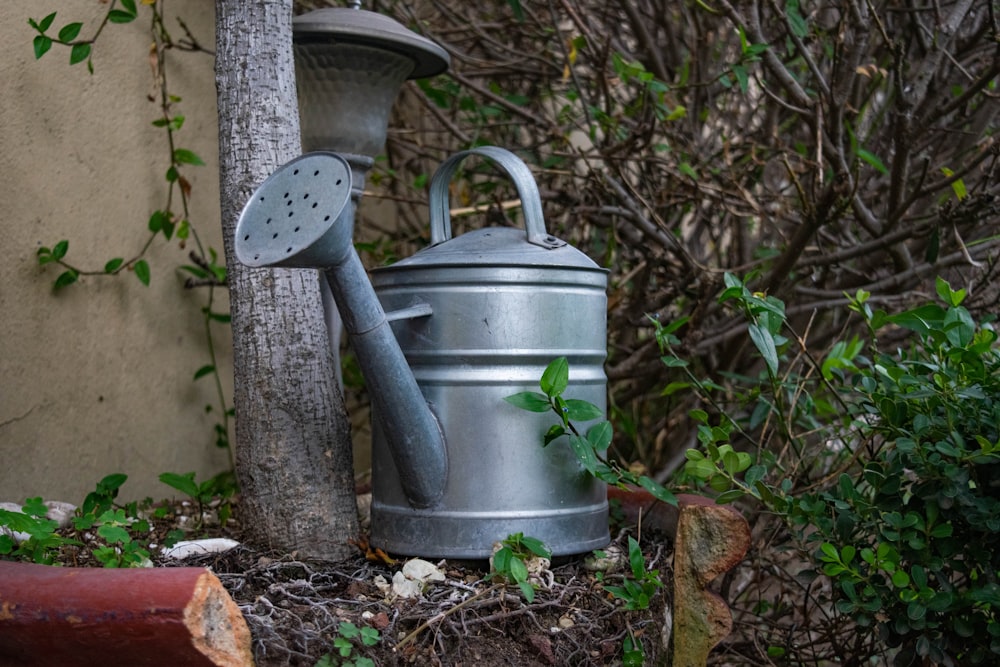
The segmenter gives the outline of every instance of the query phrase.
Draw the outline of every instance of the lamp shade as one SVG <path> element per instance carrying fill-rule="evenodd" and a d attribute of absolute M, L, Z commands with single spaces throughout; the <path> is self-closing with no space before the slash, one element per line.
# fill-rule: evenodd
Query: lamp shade
<path fill-rule="evenodd" d="M 373 157 L 381 151 L 384 144 L 389 114 L 403 82 L 408 79 L 432 76 L 446 70 L 450 60 L 447 52 L 433 42 L 407 29 L 390 17 L 364 10 L 349 8 L 327 8 L 303 14 L 294 20 L 294 44 L 303 151 L 324 150 Z"/>

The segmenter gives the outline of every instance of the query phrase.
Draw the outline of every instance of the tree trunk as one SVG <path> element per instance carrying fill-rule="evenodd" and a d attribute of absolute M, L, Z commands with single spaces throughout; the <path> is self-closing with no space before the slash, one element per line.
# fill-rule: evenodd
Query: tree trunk
<path fill-rule="evenodd" d="M 234 258 L 233 236 L 240 209 L 265 177 L 301 151 L 292 47 L 292 0 L 216 0 L 216 75 L 218 98 L 222 220 L 231 304 L 234 353 L 237 472 L 242 491 L 241 510 L 249 541 L 285 551 L 297 551 L 300 557 L 335 560 L 349 554 L 347 542 L 358 530 L 348 423 L 324 323 L 318 272 L 310 270 L 266 270 L 246 268 Z"/>

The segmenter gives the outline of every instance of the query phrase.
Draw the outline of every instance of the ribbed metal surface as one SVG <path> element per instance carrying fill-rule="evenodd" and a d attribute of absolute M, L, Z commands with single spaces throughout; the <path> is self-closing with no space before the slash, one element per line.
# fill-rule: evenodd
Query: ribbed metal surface
<path fill-rule="evenodd" d="M 510 152 L 494 147 L 484 147 L 450 157 L 435 174 L 431 186 L 432 235 L 438 243 L 396 264 L 371 272 L 376 292 L 387 313 L 423 303 L 433 315 L 393 321 L 392 328 L 421 391 L 439 420 L 447 440 L 449 473 L 443 495 L 433 509 L 414 510 L 399 484 L 408 474 L 395 467 L 383 433 L 376 427 L 373 448 L 372 543 L 391 552 L 429 556 L 477 559 L 489 557 L 494 543 L 517 531 L 537 538 L 558 555 L 582 553 L 605 545 L 609 538 L 605 484 L 588 475 L 564 438 L 543 448 L 543 435 L 557 420 L 556 415 L 524 412 L 503 400 L 520 391 L 539 391 L 539 378 L 552 359 L 566 355 L 570 366 L 570 385 L 565 397 L 586 400 L 606 409 L 606 271 L 576 249 L 546 233 L 537 190 L 526 166 Z M 453 238 L 447 218 L 447 182 L 460 160 L 474 155 L 494 161 L 512 177 L 522 200 L 526 229 L 488 228 Z"/>
<path fill-rule="evenodd" d="M 448 267 L 378 271 L 373 278 L 379 298 L 387 312 L 421 301 L 429 306 L 434 316 L 393 322 L 393 330 L 421 390 L 446 434 L 450 470 L 443 496 L 432 512 L 413 510 L 401 490 L 399 476 L 380 431 L 376 430 L 373 448 L 373 501 L 372 542 L 390 552 L 471 559 L 488 557 L 493 543 L 516 531 L 539 538 L 557 555 L 581 553 L 603 546 L 608 540 L 606 486 L 586 473 L 564 439 L 542 448 L 542 436 L 557 419 L 553 413 L 537 414 L 515 408 L 503 398 L 521 391 L 539 391 L 538 381 L 547 364 L 558 356 L 568 356 L 571 371 L 569 397 L 587 400 L 605 409 L 606 383 L 605 274 L 602 270 L 550 269 L 539 267 Z"/>

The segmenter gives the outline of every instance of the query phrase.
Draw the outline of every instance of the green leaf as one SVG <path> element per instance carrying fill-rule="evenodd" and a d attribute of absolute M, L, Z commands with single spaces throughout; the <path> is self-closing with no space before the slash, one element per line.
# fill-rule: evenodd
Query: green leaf
<path fill-rule="evenodd" d="M 645 572 L 645 563 L 641 548 L 637 540 L 633 537 L 629 535 L 628 542 L 628 549 L 630 568 L 633 574 L 637 578 L 641 578 Z"/>
<path fill-rule="evenodd" d="M 755 487 L 756 483 L 764 478 L 767 471 L 765 466 L 761 465 L 754 465 L 747 469 L 744 478 L 744 482 L 747 486 L 752 488 Z"/>
<path fill-rule="evenodd" d="M 708 418 L 708 414 L 705 410 L 699 409 L 693 409 L 688 412 L 689 416 L 692 420 L 701 424 L 707 424 Z"/>
<path fill-rule="evenodd" d="M 535 591 L 533 586 L 529 583 L 525 581 L 519 581 L 518 585 L 527 602 L 530 604 L 533 602 L 535 595 Z"/>
<path fill-rule="evenodd" d="M 511 578 L 516 582 L 526 582 L 528 577 L 528 569 L 524 562 L 519 557 L 512 557 L 509 564 L 509 570 Z"/>
<path fill-rule="evenodd" d="M 215 366 L 210 364 L 203 366 L 196 371 L 193 378 L 195 380 L 215 372 Z"/>
<path fill-rule="evenodd" d="M 71 49 L 70 56 L 70 64 L 74 65 L 87 60 L 91 53 L 91 44 L 87 43 L 74 44 Z"/>
<path fill-rule="evenodd" d="M 338 632 L 343 638 L 352 639 L 360 635 L 360 631 L 355 624 L 347 621 L 342 621 L 338 627 Z"/>
<path fill-rule="evenodd" d="M 569 435 L 569 443 L 574 452 L 589 473 L 594 474 L 598 463 L 592 444 L 585 438 L 574 435 Z"/>
<path fill-rule="evenodd" d="M 74 22 L 66 25 L 58 32 L 58 40 L 65 42 L 70 42 L 76 39 L 79 34 L 83 24 L 79 22 Z"/>
<path fill-rule="evenodd" d="M 786 5 L 786 18 L 790 28 L 795 35 L 801 38 L 805 37 L 808 33 L 808 25 L 805 19 L 799 10 L 799 3 L 796 1 L 789 1 Z"/>
<path fill-rule="evenodd" d="M 678 170 L 683 174 L 689 177 L 693 180 L 698 181 L 699 179 L 697 172 L 692 166 L 691 164 L 685 161 L 686 162 L 681 162 L 678 166 Z"/>
<path fill-rule="evenodd" d="M 521 392 L 510 396 L 504 397 L 505 401 L 517 407 L 528 411 L 537 413 L 548 412 L 551 408 L 550 402 L 545 395 L 535 392 Z"/>
<path fill-rule="evenodd" d="M 137 16 L 135 13 L 130 13 L 126 11 L 116 9 L 109 12 L 108 19 L 111 23 L 122 24 L 129 23 L 135 20 Z"/>
<path fill-rule="evenodd" d="M 54 289 L 60 289 L 74 283 L 78 280 L 79 274 L 75 269 L 68 269 L 60 274 L 54 282 Z"/>
<path fill-rule="evenodd" d="M 129 534 L 124 528 L 115 525 L 103 524 L 97 530 L 98 535 L 110 543 L 120 543 L 124 544 L 131 541 Z"/>
<path fill-rule="evenodd" d="M 174 150 L 173 159 L 175 164 L 189 164 L 197 166 L 204 166 L 205 163 L 198 155 L 191 151 L 186 149 L 179 148 Z"/>
<path fill-rule="evenodd" d="M 918 620 L 922 619 L 926 616 L 927 608 L 921 602 L 914 601 L 909 604 L 906 611 L 907 617 L 911 620 Z"/>
<path fill-rule="evenodd" d="M 551 362 L 544 371 L 540 380 L 540 386 L 545 395 L 551 397 L 560 396 L 568 386 L 569 366 L 567 357 L 559 357 Z"/>
<path fill-rule="evenodd" d="M 588 440 L 592 445 L 595 451 L 600 452 L 606 451 L 610 445 L 613 437 L 613 428 L 610 422 L 606 420 L 594 425 L 588 430 L 586 435 Z"/>
<path fill-rule="evenodd" d="M 888 175 L 889 172 L 885 165 L 879 157 L 872 153 L 862 148 L 858 148 L 857 151 L 858 157 L 884 175 Z"/>
<path fill-rule="evenodd" d="M 665 487 L 654 480 L 646 476 L 640 476 L 638 480 L 639 485 L 658 499 L 673 506 L 677 506 L 678 501 L 675 495 Z"/>
<path fill-rule="evenodd" d="M 41 20 L 37 25 L 32 19 L 29 19 L 29 23 L 39 31 L 44 33 L 50 28 L 56 17 L 57 12 L 52 12 Z"/>
<path fill-rule="evenodd" d="M 118 490 L 127 481 L 128 477 L 125 473 L 113 473 L 106 476 L 98 483 L 97 488 L 101 493 L 108 494 L 116 495 Z"/>
<path fill-rule="evenodd" d="M 548 446 L 550 443 L 566 434 L 567 430 L 559 424 L 554 424 L 548 429 L 543 438 L 543 447 Z"/>
<path fill-rule="evenodd" d="M 660 396 L 665 397 L 670 396 L 679 391 L 681 391 L 691 387 L 691 383 L 687 382 L 671 382 L 660 392 Z"/>
<path fill-rule="evenodd" d="M 536 538 L 528 536 L 522 536 L 519 540 L 521 545 L 537 556 L 544 558 L 551 558 L 551 551 L 547 549 L 542 541 Z"/>
<path fill-rule="evenodd" d="M 191 472 L 184 475 L 173 473 L 164 473 L 159 476 L 159 480 L 163 483 L 193 498 L 198 498 L 198 487 L 194 480 L 195 473 Z"/>
<path fill-rule="evenodd" d="M 510 7 L 513 13 L 515 20 L 520 23 L 524 21 L 525 16 L 520 0 L 507 0 Z"/>
<path fill-rule="evenodd" d="M 840 554 L 836 547 L 833 544 L 825 542 L 820 545 L 820 549 L 822 553 L 821 559 L 828 562 L 840 562 Z"/>
<path fill-rule="evenodd" d="M 155 234 L 163 230 L 165 224 L 169 222 L 169 213 L 160 210 L 156 210 L 151 215 L 148 222 L 148 230 Z"/>
<path fill-rule="evenodd" d="M 951 185 L 954 193 L 959 201 L 963 200 L 968 195 L 967 190 L 963 180 L 960 178 L 953 181 Z M 946 167 L 941 167 L 941 171 L 947 178 L 951 178 L 955 174 L 952 170 Z"/>
<path fill-rule="evenodd" d="M 124 260 L 121 258 L 113 258 L 106 263 L 104 269 L 105 273 L 111 274 L 118 270 L 122 265 Z"/>
<path fill-rule="evenodd" d="M 133 266 L 136 276 L 144 285 L 148 286 L 150 283 L 150 270 L 146 260 L 139 259 Z"/>
<path fill-rule="evenodd" d="M 566 399 L 565 404 L 568 410 L 566 413 L 567 418 L 573 421 L 583 422 L 605 417 L 604 412 L 597 406 L 587 401 L 576 399 Z"/>
<path fill-rule="evenodd" d="M 52 257 L 56 260 L 61 260 L 66 254 L 68 250 L 68 240 L 61 240 L 53 247 L 51 253 Z"/>
<path fill-rule="evenodd" d="M 723 492 L 717 496 L 716 503 L 722 505 L 731 503 L 744 497 L 746 494 L 742 489 L 734 488 Z"/>
<path fill-rule="evenodd" d="M 745 95 L 748 89 L 749 78 L 747 70 L 745 66 L 741 64 L 736 64 L 732 66 L 732 72 L 736 79 L 741 92 Z"/>
<path fill-rule="evenodd" d="M 667 356 L 662 356 L 661 361 L 665 366 L 670 367 L 687 367 L 690 363 L 675 356 Z"/>
<path fill-rule="evenodd" d="M 44 35 L 38 35 L 34 37 L 33 42 L 34 52 L 36 59 L 39 59 L 52 48 L 52 39 Z"/>
<path fill-rule="evenodd" d="M 956 307 L 960 305 L 964 300 L 967 294 L 966 289 L 953 290 L 948 282 L 939 276 L 935 282 L 936 291 L 940 298 L 951 306 Z"/>
<path fill-rule="evenodd" d="M 751 323 L 747 329 L 752 341 L 764 360 L 772 376 L 777 375 L 778 367 L 778 357 L 774 339 L 772 334 L 766 329 L 755 323 Z"/>

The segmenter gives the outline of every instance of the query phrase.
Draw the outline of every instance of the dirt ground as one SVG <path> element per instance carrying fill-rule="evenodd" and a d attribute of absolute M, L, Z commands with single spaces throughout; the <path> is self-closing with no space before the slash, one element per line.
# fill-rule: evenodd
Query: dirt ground
<path fill-rule="evenodd" d="M 659 589 L 647 610 L 628 610 L 603 587 L 622 584 L 628 565 L 603 573 L 592 571 L 582 557 L 553 564 L 529 604 L 518 588 L 492 579 L 486 562 L 436 562 L 446 581 L 430 584 L 418 599 L 393 598 L 378 587 L 379 577 L 390 582 L 405 560 L 392 564 L 367 559 L 364 551 L 338 564 L 305 562 L 289 554 L 265 553 L 244 545 L 218 555 L 195 556 L 180 562 L 156 562 L 160 565 L 208 566 L 217 575 L 241 609 L 251 630 L 255 660 L 260 667 L 282 666 L 311 667 L 330 653 L 332 666 L 344 664 L 334 645 L 342 621 L 378 630 L 378 641 L 369 647 L 354 639 L 349 658 L 366 657 L 379 666 L 410 665 L 497 667 L 501 666 L 667 664 L 669 642 L 669 586 Z M 647 531 L 640 537 L 648 569 L 658 569 L 666 583 L 670 581 L 671 550 L 668 536 Z M 235 521 L 210 533 L 240 539 L 237 511 Z M 628 528 L 620 528 L 611 542 L 627 553 Z M 644 660 L 624 651 L 629 641 L 641 646 Z M 156 527 L 164 532 L 172 527 L 168 518 Z"/>

